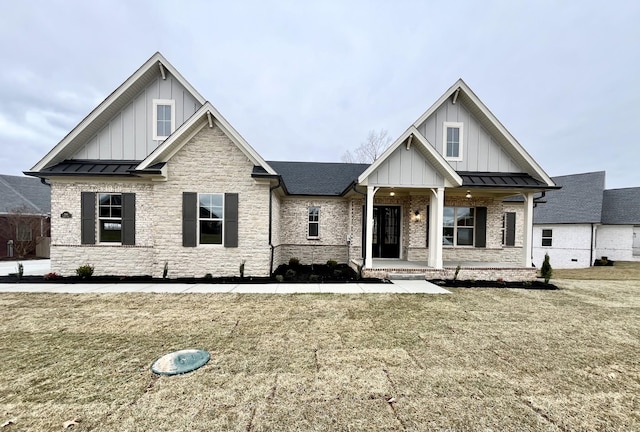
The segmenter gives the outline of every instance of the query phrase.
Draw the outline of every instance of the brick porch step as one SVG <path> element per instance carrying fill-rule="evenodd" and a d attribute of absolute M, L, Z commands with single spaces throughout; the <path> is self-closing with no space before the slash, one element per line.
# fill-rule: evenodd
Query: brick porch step
<path fill-rule="evenodd" d="M 424 273 L 405 273 L 389 272 L 387 277 L 391 280 L 425 280 L 426 278 Z"/>

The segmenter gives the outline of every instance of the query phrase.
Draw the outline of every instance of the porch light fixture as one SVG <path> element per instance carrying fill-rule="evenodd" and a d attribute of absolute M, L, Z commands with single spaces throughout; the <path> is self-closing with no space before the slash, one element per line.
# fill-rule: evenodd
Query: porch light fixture
<path fill-rule="evenodd" d="M 465 194 L 466 199 L 470 199 L 472 198 L 472 194 L 471 194 L 470 190 L 467 190 L 466 195 Z"/>
<path fill-rule="evenodd" d="M 416 222 L 420 222 L 421 218 L 421 215 L 419 210 L 415 210 L 414 214 L 415 216 L 415 220 Z"/>
<path fill-rule="evenodd" d="M 392 191 L 388 194 L 393 197 L 394 195 L 395 197 L 395 192 L 393 191 Z"/>

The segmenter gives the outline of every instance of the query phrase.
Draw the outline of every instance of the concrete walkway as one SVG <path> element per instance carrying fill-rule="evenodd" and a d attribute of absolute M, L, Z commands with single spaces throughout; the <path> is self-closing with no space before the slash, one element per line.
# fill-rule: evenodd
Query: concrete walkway
<path fill-rule="evenodd" d="M 142 283 L 68 284 L 46 283 L 31 284 L 27 283 L 9 284 L 0 284 L 0 292 L 34 292 L 57 293 L 123 293 L 127 292 L 150 293 L 240 293 L 279 294 L 307 293 L 364 294 L 368 293 L 435 294 L 449 294 L 447 290 L 431 283 L 421 280 L 398 280 L 391 283 L 384 283 L 313 284 L 282 284 L 278 283 L 268 284 L 164 284 Z M 50 260 L 24 260 L 24 275 L 44 275 L 50 271 Z M 0 261 L 0 275 L 6 275 L 17 272 L 17 261 Z"/>
<path fill-rule="evenodd" d="M 319 293 L 348 294 L 394 293 L 405 294 L 449 294 L 450 292 L 443 288 L 425 281 L 417 280 L 403 280 L 390 283 L 379 283 L 317 284 L 282 284 L 278 283 L 268 284 L 169 284 L 138 283 L 134 284 L 121 283 L 99 284 L 67 284 L 45 283 L 31 284 L 27 283 L 5 284 L 0 283 L 0 292 L 65 293 L 83 294 L 88 293 L 207 293 L 268 294 Z"/>

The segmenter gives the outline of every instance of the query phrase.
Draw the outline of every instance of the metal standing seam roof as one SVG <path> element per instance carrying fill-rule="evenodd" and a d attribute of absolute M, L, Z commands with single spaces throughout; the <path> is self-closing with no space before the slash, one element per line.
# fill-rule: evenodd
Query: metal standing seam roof
<path fill-rule="evenodd" d="M 6 213 L 11 212 L 18 208 L 24 207 L 34 214 L 45 215 L 50 214 L 51 206 L 51 195 L 50 186 L 42 183 L 40 179 L 22 176 L 0 175 L 0 213 Z"/>
<path fill-rule="evenodd" d="M 628 188 L 605 190 L 603 194 L 602 213 L 602 224 L 613 224 L 611 225 L 622 224 L 627 225 L 631 224 L 635 225 L 640 223 L 640 187 Z"/>
<path fill-rule="evenodd" d="M 586 173 L 554 177 L 552 179 L 561 189 L 546 192 L 546 203 L 537 206 L 534 210 L 534 224 L 596 223 L 601 223 L 603 208 L 603 195 L 605 183 L 605 171 Z"/>
<path fill-rule="evenodd" d="M 457 171 L 463 181 L 462 187 L 471 187 L 475 188 L 482 187 L 489 187 L 493 188 L 498 187 L 521 188 L 550 188 L 547 184 L 534 178 L 526 173 L 501 173 L 479 172 Z"/>

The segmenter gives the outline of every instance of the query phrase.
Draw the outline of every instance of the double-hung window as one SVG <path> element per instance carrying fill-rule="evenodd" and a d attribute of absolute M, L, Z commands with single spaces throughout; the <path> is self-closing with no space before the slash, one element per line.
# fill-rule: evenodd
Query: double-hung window
<path fill-rule="evenodd" d="M 475 216 L 475 209 L 472 207 L 444 207 L 443 234 L 443 245 L 450 246 L 473 246 L 474 242 Z"/>
<path fill-rule="evenodd" d="M 25 241 L 32 241 L 33 237 L 31 226 L 30 222 L 23 221 L 19 221 L 16 227 L 16 240 L 24 242 Z"/>
<path fill-rule="evenodd" d="M 541 245 L 544 247 L 552 247 L 552 229 L 543 229 L 542 232 L 542 238 Z"/>
<path fill-rule="evenodd" d="M 201 193 L 199 196 L 199 244 L 223 244 L 224 201 L 224 194 Z"/>
<path fill-rule="evenodd" d="M 459 122 L 444 122 L 443 127 L 443 152 L 446 160 L 453 161 L 462 161 L 463 149 L 463 123 Z"/>
<path fill-rule="evenodd" d="M 153 140 L 165 140 L 175 129 L 175 100 L 155 99 L 153 101 Z"/>
<path fill-rule="evenodd" d="M 122 242 L 122 194 L 100 193 L 98 203 L 99 237 L 99 242 L 113 242 L 118 243 Z"/>
<path fill-rule="evenodd" d="M 319 215 L 320 207 L 308 207 L 308 238 L 319 238 Z"/>

